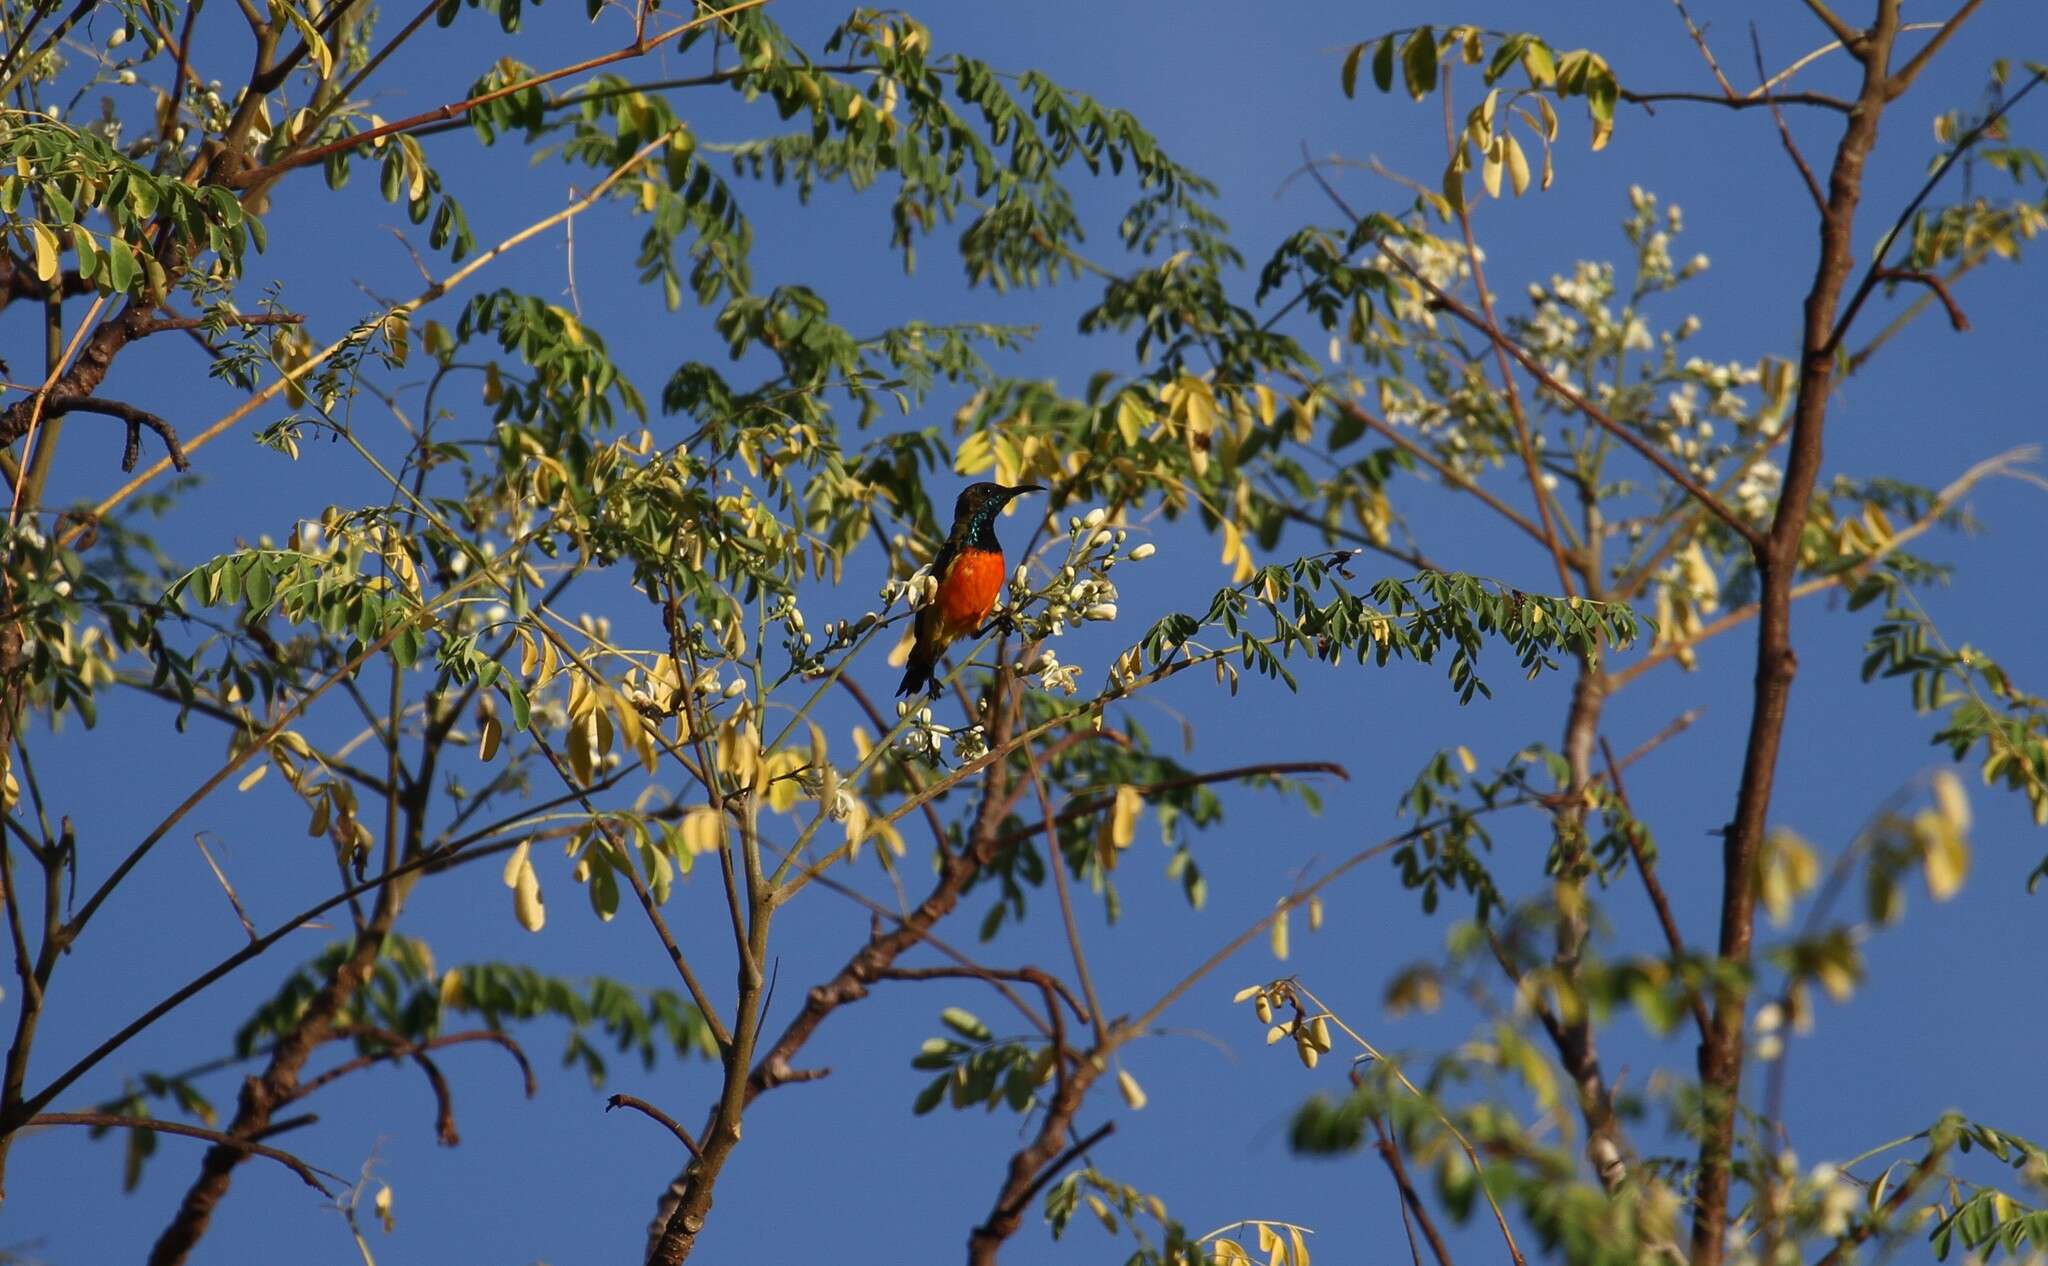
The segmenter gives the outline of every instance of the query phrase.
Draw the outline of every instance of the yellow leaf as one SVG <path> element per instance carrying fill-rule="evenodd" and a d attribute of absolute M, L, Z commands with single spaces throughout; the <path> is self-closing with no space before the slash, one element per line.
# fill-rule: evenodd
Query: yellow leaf
<path fill-rule="evenodd" d="M 864 802 L 855 799 L 848 810 L 844 819 L 845 833 L 845 845 L 847 849 L 849 861 L 857 860 L 860 848 L 867 836 L 868 810 Z"/>
<path fill-rule="evenodd" d="M 1142 402 L 1130 392 L 1118 395 L 1115 419 L 1119 434 L 1126 446 L 1134 446 L 1139 443 L 1144 429 L 1151 419 Z"/>
<path fill-rule="evenodd" d="M 520 869 L 516 878 L 514 893 L 515 899 L 515 915 L 522 927 L 531 932 L 539 932 L 545 925 L 545 912 L 535 870 L 529 860 Z"/>
<path fill-rule="evenodd" d="M 28 226 L 34 250 L 34 271 L 38 279 L 47 283 L 55 280 L 60 272 L 59 244 L 53 232 L 41 222 L 30 222 Z"/>
<path fill-rule="evenodd" d="M 1966 832 L 1971 824 L 1971 813 L 1967 794 L 1959 778 L 1951 771 L 1943 770 L 1936 773 L 1933 778 L 1933 793 L 1938 812 L 1959 832 Z"/>
<path fill-rule="evenodd" d="M 268 763 L 260 763 L 240 779 L 236 788 L 238 792 L 245 792 L 252 788 L 266 776 L 269 769 Z"/>
<path fill-rule="evenodd" d="M 996 461 L 992 434 L 988 430 L 973 432 L 963 440 L 956 454 L 954 469 L 961 474 L 977 474 L 992 468 Z"/>
<path fill-rule="evenodd" d="M 1243 534 L 1234 522 L 1226 519 L 1222 523 L 1224 539 L 1221 561 L 1226 566 L 1231 568 L 1233 583 L 1242 583 L 1255 574 L 1256 568 L 1250 551 L 1244 540 Z"/>
<path fill-rule="evenodd" d="M 1133 842 L 1136 826 L 1142 811 L 1143 797 L 1136 787 L 1126 784 L 1118 787 L 1111 817 L 1111 839 L 1117 849 L 1126 848 Z"/>
<path fill-rule="evenodd" d="M 1476 771 L 1477 763 L 1474 755 L 1469 748 L 1460 744 L 1455 750 L 1461 766 L 1466 774 L 1470 775 Z"/>
<path fill-rule="evenodd" d="M 1271 950 L 1276 959 L 1284 961 L 1289 957 L 1289 927 L 1291 912 L 1283 909 L 1274 917 L 1270 931 L 1270 942 Z"/>
<path fill-rule="evenodd" d="M 495 758 L 502 740 L 502 725 L 495 716 L 484 716 L 479 728 L 479 759 L 484 762 L 489 762 Z"/>
<path fill-rule="evenodd" d="M 591 713 L 579 720 L 572 720 L 568 729 L 566 752 L 571 771 L 579 783 L 591 783 L 595 767 L 598 723 L 601 714 Z"/>
<path fill-rule="evenodd" d="M 517 888 L 520 873 L 529 864 L 531 841 L 525 841 L 518 846 L 508 859 L 502 871 L 502 881 L 507 888 Z"/>
<path fill-rule="evenodd" d="M 1141 1110 L 1147 1105 L 1147 1098 L 1136 1078 L 1127 1070 L 1119 1069 L 1118 1076 L 1119 1091 L 1129 1107 L 1133 1110 Z"/>
<path fill-rule="evenodd" d="M 890 652 L 886 661 L 889 667 L 900 668 L 906 665 L 914 642 L 914 622 L 906 624 L 897 642 Z"/>
<path fill-rule="evenodd" d="M 1505 158 L 1509 173 L 1511 186 L 1516 197 L 1522 195 L 1531 183 L 1530 169 L 1525 153 L 1511 134 L 1505 138 Z"/>
<path fill-rule="evenodd" d="M 724 817 L 720 811 L 708 805 L 699 805 L 691 808 L 685 814 L 679 831 L 686 851 L 694 856 L 717 851 L 722 845 L 724 833 Z"/>
<path fill-rule="evenodd" d="M 385 1233 L 390 1234 L 395 1229 L 395 1219 L 392 1211 L 393 1199 L 393 1189 L 387 1184 L 382 1184 L 373 1202 L 374 1210 Z"/>
<path fill-rule="evenodd" d="M 638 757 L 647 773 L 657 772 L 658 756 L 653 736 L 653 726 L 632 704 L 624 695 L 616 691 L 607 691 L 608 700 L 618 720 L 619 732 Z"/>
<path fill-rule="evenodd" d="M 1765 841 L 1757 879 L 1757 896 L 1764 904 L 1773 922 L 1781 926 L 1789 919 L 1794 902 L 1818 881 L 1820 873 L 1820 858 L 1812 846 L 1791 831 L 1781 829 L 1770 832 Z"/>
<path fill-rule="evenodd" d="M 1268 427 L 1274 426 L 1277 416 L 1277 398 L 1271 388 L 1263 384 L 1255 384 L 1252 389 L 1255 398 L 1257 414 L 1262 424 Z"/>
<path fill-rule="evenodd" d="M 1968 843 L 1950 820 L 1937 812 L 1925 811 L 1915 816 L 1912 831 L 1921 848 L 1927 885 L 1931 896 L 1938 901 L 1947 900 L 1960 890 L 1969 869 L 1970 855 Z"/>

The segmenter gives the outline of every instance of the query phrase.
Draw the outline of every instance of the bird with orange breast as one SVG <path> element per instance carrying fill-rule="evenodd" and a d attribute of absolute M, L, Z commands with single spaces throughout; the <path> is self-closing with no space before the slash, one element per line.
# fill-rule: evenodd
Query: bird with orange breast
<path fill-rule="evenodd" d="M 964 488 L 956 503 L 954 521 L 947 539 L 929 569 L 938 582 L 935 596 L 916 616 L 906 671 L 896 693 L 902 697 L 927 687 L 937 694 L 934 672 L 940 654 L 955 639 L 978 632 L 988 618 L 1008 576 L 1007 563 L 995 533 L 995 520 L 1012 498 L 1044 489 L 1037 485 L 1007 486 L 982 481 Z"/>

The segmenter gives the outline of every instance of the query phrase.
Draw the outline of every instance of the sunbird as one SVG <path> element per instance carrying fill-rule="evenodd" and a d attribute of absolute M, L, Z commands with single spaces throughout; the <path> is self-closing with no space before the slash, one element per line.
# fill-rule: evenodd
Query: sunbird
<path fill-rule="evenodd" d="M 906 671 L 896 694 L 908 696 L 933 683 L 933 672 L 941 652 L 958 637 L 975 633 L 986 622 L 1008 575 L 1006 561 L 994 529 L 996 517 L 1015 496 L 1044 490 L 1040 485 L 1007 486 L 980 481 L 965 488 L 956 500 L 954 525 L 929 570 L 939 581 L 934 599 L 917 613 Z"/>

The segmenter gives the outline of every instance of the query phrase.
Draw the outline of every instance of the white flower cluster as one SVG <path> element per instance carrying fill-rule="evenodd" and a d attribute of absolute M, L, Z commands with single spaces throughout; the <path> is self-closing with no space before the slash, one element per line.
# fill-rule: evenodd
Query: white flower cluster
<path fill-rule="evenodd" d="M 1399 249 L 1402 259 L 1435 286 L 1448 291 L 1471 275 L 1473 257 L 1483 264 L 1486 258 L 1482 249 L 1469 256 L 1463 243 L 1421 233 L 1415 238 L 1403 242 Z M 1421 325 L 1431 330 L 1437 329 L 1436 313 L 1427 293 L 1408 292 L 1397 295 L 1391 306 L 1396 317 L 1402 321 Z M 1362 265 L 1404 278 L 1407 272 L 1392 259 L 1383 245 L 1361 258 Z"/>
<path fill-rule="evenodd" d="M 1034 595 L 1045 600 L 1034 630 L 1039 636 L 1062 637 L 1068 626 L 1090 621 L 1114 621 L 1118 614 L 1116 585 L 1106 575 L 1121 561 L 1142 561 L 1157 552 L 1150 543 L 1142 543 L 1126 552 L 1127 530 L 1107 526 L 1108 512 L 1099 506 L 1083 515 L 1070 517 L 1068 553 L 1052 585 L 1036 593 L 1030 589 L 1028 566 L 1020 565 L 1010 587 L 1013 608 Z"/>
<path fill-rule="evenodd" d="M 984 726 L 979 723 L 957 728 L 934 722 L 930 706 L 918 706 L 913 710 L 910 700 L 898 700 L 897 715 L 910 721 L 897 742 L 898 748 L 913 757 L 937 763 L 946 744 L 950 741 L 955 759 L 962 762 L 978 759 L 989 751 Z"/>

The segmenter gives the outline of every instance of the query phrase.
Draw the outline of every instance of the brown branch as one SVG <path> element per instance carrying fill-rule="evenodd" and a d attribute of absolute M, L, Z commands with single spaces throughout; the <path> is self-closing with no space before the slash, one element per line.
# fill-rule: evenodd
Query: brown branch
<path fill-rule="evenodd" d="M 1491 289 L 1487 284 L 1469 208 L 1461 188 L 1453 208 L 1466 251 L 1466 262 L 1494 350 L 1496 366 L 1508 407 L 1531 495 L 1536 504 L 1541 540 L 1550 554 L 1563 592 L 1568 597 L 1576 595 L 1572 567 L 1560 538 L 1560 526 L 1553 512 L 1553 500 L 1543 481 L 1520 388 L 1503 347 L 1507 341 L 1501 329 Z M 1441 78 L 1444 136 L 1449 158 L 1456 158 L 1464 144 L 1454 116 L 1452 92 L 1453 69 L 1446 65 Z"/>
<path fill-rule="evenodd" d="M 1754 928 L 1755 876 L 1770 807 L 1797 660 L 1791 637 L 1792 591 L 1798 568 L 1800 538 L 1808 517 L 1822 459 L 1824 429 L 1836 366 L 1834 348 L 1855 304 L 1837 325 L 1838 306 L 1855 265 L 1854 224 L 1863 189 L 1865 163 L 1876 142 L 1880 118 L 1890 95 L 1887 68 L 1899 25 L 1898 0 L 1880 0 L 1876 24 L 1868 33 L 1850 32 L 1819 0 L 1806 0 L 1863 66 L 1862 84 L 1831 164 L 1826 208 L 1820 216 L 1815 274 L 1804 301 L 1799 382 L 1791 417 L 1788 459 L 1778 505 L 1767 533 L 1745 532 L 1756 558 L 1760 595 L 1752 710 L 1738 795 L 1723 842 L 1718 958 L 1738 969 L 1750 964 Z M 1705 1119 L 1697 1160 L 1691 1251 L 1693 1266 L 1720 1266 L 1726 1247 L 1733 1164 L 1735 1116 L 1741 1089 L 1748 988 L 1737 981 L 1716 992 L 1708 1039 L 1701 1043 L 1698 1063 Z"/>
<path fill-rule="evenodd" d="M 1541 364 L 1515 341 L 1487 327 L 1483 319 L 1420 272 L 1388 242 L 1381 240 L 1389 258 L 1440 302 L 1445 309 L 1491 339 L 1538 382 L 1604 430 L 1618 438 L 1753 546 L 1762 538 L 1756 530 L 1634 430 L 1619 423 L 1577 391 L 1552 376 Z"/>
<path fill-rule="evenodd" d="M 432 1050 L 478 1041 L 495 1043 L 509 1052 L 522 1072 L 526 1097 L 533 1098 L 539 1085 L 524 1051 L 508 1035 L 492 1030 L 475 1030 L 446 1035 L 416 1043 L 386 1029 L 360 1025 L 333 1025 L 328 1036 L 332 1038 L 367 1037 L 384 1044 L 385 1049 L 360 1055 L 299 1084 L 288 1097 L 287 1102 L 302 1099 L 342 1077 L 382 1063 L 411 1058 L 427 1078 L 437 1106 L 436 1139 L 443 1146 L 456 1146 L 460 1141 L 453 1110 L 452 1091 L 440 1069 L 427 1055 Z"/>
<path fill-rule="evenodd" d="M 1859 48 L 1865 42 L 1866 32 L 1860 31 L 1840 18 L 1821 0 L 1804 0 L 1807 6 L 1844 48 L 1860 60 L 1866 56 Z"/>
<path fill-rule="evenodd" d="M 1986 117 L 1959 138 L 1951 150 L 1933 170 L 1881 240 L 1871 263 L 1823 345 L 1823 349 L 1830 355 L 1839 348 L 1855 318 L 1887 269 L 1886 261 L 1892 248 L 1920 208 L 1956 163 L 2008 113 L 2048 77 L 2048 71 L 2036 71 L 2022 87 L 1987 113 Z"/>
<path fill-rule="evenodd" d="M 1642 833 L 1621 778 L 1621 765 L 1616 759 L 1610 744 L 1604 736 L 1599 740 L 1609 780 L 1622 807 L 1629 815 L 1630 821 L 1624 833 L 1627 844 L 1675 961 L 1683 962 L 1688 955 L 1683 938 L 1662 885 L 1643 850 Z M 1691 1000 L 1691 1009 L 1702 1040 L 1706 1040 L 1710 1032 L 1710 1018 L 1702 998 L 1695 993 Z"/>
<path fill-rule="evenodd" d="M 892 728 L 862 687 L 849 675 L 841 674 L 838 678 L 839 684 L 849 692 L 875 726 L 878 735 L 887 734 Z M 951 852 L 943 825 L 932 802 L 928 800 L 920 807 L 930 829 L 937 849 L 942 857 Z M 906 757 L 898 762 L 914 791 L 924 791 L 923 779 L 912 762 Z"/>
<path fill-rule="evenodd" d="M 1053 999 L 1064 1001 L 1076 1019 L 1083 1023 L 1090 1023 L 1090 1014 L 1073 995 L 1063 981 L 1037 968 L 998 969 L 965 964 L 965 966 L 912 968 L 892 967 L 878 973 L 877 979 L 912 981 L 940 979 L 975 979 L 993 984 L 1004 981 L 1032 984 Z"/>
<path fill-rule="evenodd" d="M 1071 1163 L 1087 1153 L 1094 1146 L 1113 1133 L 1115 1129 L 1115 1121 L 1109 1121 L 1076 1142 L 1063 1153 L 1043 1168 L 1034 1182 L 1014 1202 L 1014 1210 L 1020 1214 L 1026 1209 L 1047 1184 Z"/>
<path fill-rule="evenodd" d="M 734 1045 L 733 1031 L 728 1029 L 720 1018 L 709 995 L 676 940 L 666 920 L 661 914 L 637 868 L 630 860 L 632 854 L 616 837 L 609 820 L 600 814 L 587 795 L 578 791 L 579 784 L 566 762 L 537 731 L 530 735 L 536 747 L 552 767 L 566 788 L 577 792 L 577 801 L 599 826 L 610 845 L 625 862 L 619 869 L 629 880 L 651 926 L 711 1031 L 720 1051 L 729 1054 Z M 735 1025 L 743 1023 L 746 1017 L 735 1015 Z"/>
<path fill-rule="evenodd" d="M 112 417 L 125 422 L 127 436 L 121 467 L 124 472 L 133 472 L 140 453 L 140 433 L 145 426 L 161 439 L 175 468 L 181 471 L 188 469 L 190 464 L 179 443 L 175 430 L 161 417 L 126 403 L 93 396 L 53 396 L 47 400 L 43 413 L 45 418 L 53 418 L 80 411 Z"/>
<path fill-rule="evenodd" d="M 630 1108 L 638 1111 L 666 1127 L 685 1147 L 695 1159 L 702 1160 L 702 1152 L 695 1141 L 681 1124 L 659 1108 L 633 1095 L 615 1092 L 606 1102 L 606 1113 L 621 1107 Z"/>
<path fill-rule="evenodd" d="M 1939 276 L 1928 271 L 1886 267 L 1876 273 L 1879 282 L 1912 282 L 1927 287 L 1942 304 L 1955 332 L 1968 332 L 1971 328 L 1970 322 L 1951 292 L 1945 280 Z"/>
<path fill-rule="evenodd" d="M 626 47 L 474 96 L 293 154 L 261 167 L 244 170 L 223 182 L 238 190 L 255 187 L 294 170 L 386 137 L 426 125 L 457 119 L 482 105 L 573 75 L 643 56 L 673 39 L 699 27 L 765 4 L 768 0 L 742 0 L 725 8 L 694 18 L 657 35 L 638 39 Z"/>
<path fill-rule="evenodd" d="M 253 924 L 226 875 L 205 844 L 205 834 L 202 830 L 194 835 L 194 842 L 226 895 L 245 933 L 252 942 L 258 935 Z"/>
<path fill-rule="evenodd" d="M 1939 28 L 1927 44 L 1920 49 L 1905 66 L 1891 76 L 1891 95 L 1895 97 L 1906 91 L 1925 67 L 1960 27 L 1981 4 L 1983 0 L 1965 0 L 1961 7 Z"/>
<path fill-rule="evenodd" d="M 301 1180 L 324 1196 L 331 1198 L 333 1194 L 315 1175 L 315 1171 L 304 1162 L 288 1153 L 245 1138 L 239 1138 L 223 1132 L 163 1120 L 92 1111 L 47 1113 L 37 1115 L 27 1122 L 29 1127 L 72 1125 L 100 1128 L 133 1128 L 196 1138 L 214 1143 L 218 1147 L 226 1148 L 272 1160 L 292 1170 Z"/>
<path fill-rule="evenodd" d="M 1108 1067 L 1108 1052 L 1097 1047 L 1086 1059 L 1077 1060 L 1071 1074 L 1048 1101 L 1035 1139 L 1013 1155 L 988 1218 L 969 1233 L 967 1260 L 970 1266 L 995 1266 L 1002 1244 L 1015 1233 L 1030 1202 L 1057 1172 L 1110 1132 L 1110 1122 L 1072 1147 L 1061 1149 L 1088 1090 Z"/>
<path fill-rule="evenodd" d="M 1750 26 L 1751 43 L 1762 96 L 1769 106 L 1783 146 L 1803 179 L 1816 210 L 1825 213 L 1826 199 L 1812 170 L 1800 151 L 1785 119 L 1777 98 L 1771 91 L 1770 82 L 1765 68 L 1760 38 L 1756 24 L 1752 22 Z"/>
<path fill-rule="evenodd" d="M 1708 93 L 1670 91 L 1664 92 L 1634 92 L 1624 89 L 1618 93 L 1623 101 L 1648 107 L 1667 102 L 1710 104 L 1737 111 L 1762 107 L 1770 104 L 1764 98 L 1744 95 L 1730 98 Z M 1851 108 L 1848 102 L 1827 94 L 1803 91 L 1778 95 L 1775 99 L 1779 105 L 1803 105 L 1845 113 Z"/>
<path fill-rule="evenodd" d="M 302 325 L 306 319 L 303 314 L 289 313 L 265 314 L 230 314 L 218 320 L 212 317 L 175 317 L 154 319 L 141 324 L 136 331 L 138 337 L 169 331 L 185 331 L 202 330 L 215 324 L 248 328 L 287 325 Z"/>
<path fill-rule="evenodd" d="M 94 292 L 95 284 L 74 270 L 65 271 L 53 282 L 46 282 L 37 277 L 28 263 L 9 250 L 0 249 L 0 309 L 17 301 L 43 302 L 53 297 L 68 297 Z"/>
<path fill-rule="evenodd" d="M 1882 1208 L 1883 1219 L 1887 1220 L 1898 1213 L 1939 1170 L 1945 1149 L 1930 1146 L 1929 1151 L 1886 1200 Z M 1841 1266 L 1849 1252 L 1872 1237 L 1883 1223 L 1878 1217 L 1862 1220 L 1828 1252 L 1816 1262 L 1814 1266 Z"/>
<path fill-rule="evenodd" d="M 1692 708 L 1681 714 L 1659 731 L 1640 743 L 1618 762 L 1618 769 L 1625 770 L 1631 767 L 1657 747 L 1684 732 L 1702 716 L 1705 708 Z"/>
<path fill-rule="evenodd" d="M 1380 1118 L 1374 1117 L 1373 1122 L 1378 1141 L 1375 1147 L 1388 1167 L 1397 1186 L 1404 1213 L 1404 1225 L 1410 1210 L 1421 1227 L 1439 1266 L 1454 1266 L 1446 1245 L 1427 1208 L 1410 1180 L 1397 1143 L 1389 1135 Z M 1358 1075 L 1354 1073 L 1352 1078 L 1354 1086 L 1359 1083 Z"/>
<path fill-rule="evenodd" d="M 1743 100 L 1719 65 L 1706 39 L 1704 31 L 1695 23 L 1685 5 L 1684 0 L 1673 0 L 1674 7 L 1712 76 L 1722 91 L 1724 101 L 1731 102 Z"/>
<path fill-rule="evenodd" d="M 1093 1029 L 1098 1049 L 1108 1045 L 1107 1024 L 1088 964 L 1074 911 L 1067 871 L 1067 862 L 1060 845 L 1051 801 L 1036 754 L 1027 749 L 1025 753 L 1027 771 L 1041 807 L 1047 851 L 1046 864 L 1053 877 L 1064 929 L 1070 951 L 1090 1013 L 1088 1021 Z"/>
<path fill-rule="evenodd" d="M 103 1060 L 167 1014 L 286 937 L 334 909 L 415 873 L 436 871 L 510 851 L 523 841 L 517 837 L 471 848 L 479 836 L 411 860 L 387 874 L 358 883 L 302 911 L 255 942 L 236 951 L 167 996 L 84 1055 L 23 1104 L 23 1118 L 39 1111 Z M 20 1121 L 0 1117 L 0 1138 L 10 1134 L 20 1126 Z"/>
<path fill-rule="evenodd" d="M 1348 771 L 1339 763 L 1320 761 L 1270 762 L 1182 776 L 1134 786 L 1146 798 L 1185 788 L 1259 777 L 1295 774 L 1324 773 L 1349 781 Z M 1061 823 L 1103 812 L 1114 805 L 1113 793 L 1077 799 L 1058 811 L 1051 821 Z M 1004 851 L 1043 831 L 1047 823 L 1043 820 L 1008 831 L 997 842 L 997 852 Z"/>

